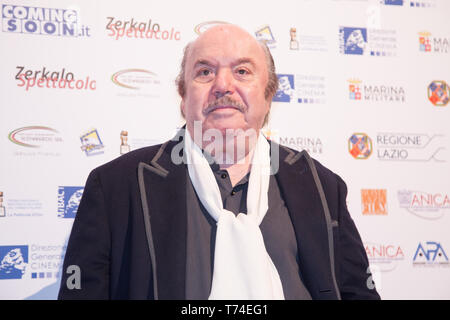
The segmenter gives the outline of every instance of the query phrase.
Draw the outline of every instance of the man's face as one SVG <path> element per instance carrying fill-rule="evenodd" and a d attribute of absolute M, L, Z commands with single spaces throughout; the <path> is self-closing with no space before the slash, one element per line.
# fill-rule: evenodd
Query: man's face
<path fill-rule="evenodd" d="M 265 100 L 265 91 L 268 81 L 268 72 L 265 54 L 262 48 L 253 37 L 238 27 L 229 25 L 222 25 L 211 28 L 204 33 L 191 45 L 186 62 L 185 79 L 185 95 L 182 99 L 181 106 L 185 116 L 188 130 L 193 134 L 194 121 L 201 121 L 203 131 L 214 128 L 220 130 L 224 134 L 226 129 L 254 129 L 257 133 L 262 126 L 270 107 L 270 101 Z"/>

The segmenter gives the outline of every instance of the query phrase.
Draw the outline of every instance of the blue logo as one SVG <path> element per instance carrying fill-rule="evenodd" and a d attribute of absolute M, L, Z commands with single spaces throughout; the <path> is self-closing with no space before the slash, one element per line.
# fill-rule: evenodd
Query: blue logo
<path fill-rule="evenodd" d="M 75 218 L 83 193 L 84 189 L 83 187 L 65 186 L 58 186 L 58 217 L 63 218 Z"/>
<path fill-rule="evenodd" d="M 403 6 L 404 0 L 381 0 L 381 3 L 387 5 L 392 5 Z"/>
<path fill-rule="evenodd" d="M 340 37 L 340 49 L 341 53 L 346 54 L 359 55 L 363 55 L 367 44 L 367 29 L 365 28 L 344 27 L 340 27 L 339 33 Z"/>
<path fill-rule="evenodd" d="M 22 279 L 28 264 L 28 246 L 0 246 L 0 279 Z"/>
<path fill-rule="evenodd" d="M 279 83 L 279 86 L 277 91 L 273 98 L 274 103 L 275 102 L 291 102 L 291 100 L 293 100 L 295 85 L 294 84 L 294 76 L 290 74 L 277 74 L 278 79 Z"/>
<path fill-rule="evenodd" d="M 423 243 L 419 243 L 413 259 L 413 264 L 419 265 L 432 264 L 449 264 L 448 258 L 441 244 L 437 242 L 430 241 L 425 243 L 425 247 L 421 244 Z"/>
<path fill-rule="evenodd" d="M 60 36 L 72 37 L 85 36 L 90 36 L 89 31 L 89 27 L 79 24 L 77 11 L 72 9 L 63 9 L 51 8 L 33 7 L 3 4 L 1 8 L 2 12 L 2 31 L 4 32 Z"/>

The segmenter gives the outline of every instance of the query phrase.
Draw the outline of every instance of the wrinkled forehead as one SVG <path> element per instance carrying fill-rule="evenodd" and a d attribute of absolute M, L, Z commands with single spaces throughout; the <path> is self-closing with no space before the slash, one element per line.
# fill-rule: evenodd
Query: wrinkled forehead
<path fill-rule="evenodd" d="M 198 59 L 216 59 L 225 61 L 229 60 L 252 59 L 255 63 L 265 65 L 265 53 L 260 43 L 250 34 L 246 31 L 234 25 L 217 25 L 207 30 L 198 37 L 189 47 L 187 64 L 192 66 Z"/>

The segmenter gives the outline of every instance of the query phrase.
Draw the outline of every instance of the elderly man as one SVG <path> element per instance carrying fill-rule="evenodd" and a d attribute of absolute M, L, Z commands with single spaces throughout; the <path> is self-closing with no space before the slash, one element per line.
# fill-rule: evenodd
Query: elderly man
<path fill-rule="evenodd" d="M 186 48 L 177 85 L 182 98 L 181 110 L 186 120 L 186 130 L 181 130 L 175 139 L 160 145 L 133 151 L 94 170 L 89 176 L 71 233 L 65 260 L 59 298 L 64 299 L 325 299 L 378 299 L 368 267 L 368 260 L 359 235 L 346 207 L 346 185 L 339 177 L 309 157 L 306 152 L 298 152 L 267 141 L 259 130 L 267 120 L 272 98 L 278 86 L 272 57 L 267 47 L 239 27 L 231 25 L 219 25 L 209 29 Z"/>

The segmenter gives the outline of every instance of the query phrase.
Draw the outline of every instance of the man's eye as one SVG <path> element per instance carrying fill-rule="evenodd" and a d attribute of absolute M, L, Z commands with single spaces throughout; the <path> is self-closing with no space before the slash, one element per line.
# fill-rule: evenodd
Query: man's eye
<path fill-rule="evenodd" d="M 197 81 L 199 81 L 203 82 L 212 80 L 214 76 L 214 72 L 211 69 L 205 68 L 197 71 L 196 76 Z"/>
<path fill-rule="evenodd" d="M 245 69 L 239 69 L 237 70 L 238 74 L 243 75 L 248 74 L 248 71 Z"/>

